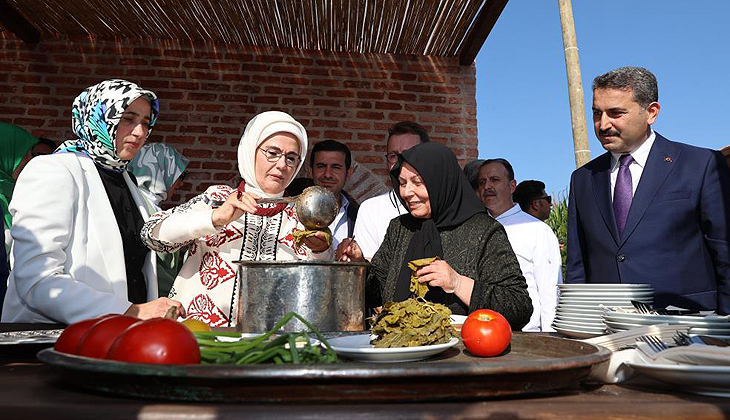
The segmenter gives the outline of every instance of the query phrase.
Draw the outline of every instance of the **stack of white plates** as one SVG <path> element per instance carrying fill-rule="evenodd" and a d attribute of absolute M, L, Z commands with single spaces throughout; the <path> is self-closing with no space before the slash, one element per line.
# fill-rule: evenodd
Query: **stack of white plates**
<path fill-rule="evenodd" d="M 632 308 L 631 299 L 651 304 L 653 303 L 653 289 L 651 285 L 639 284 L 561 284 L 557 286 L 560 292 L 555 319 L 552 325 L 555 330 L 567 336 L 577 338 L 588 338 L 606 334 L 606 326 L 603 321 L 603 307 L 616 307 L 628 309 Z"/>
<path fill-rule="evenodd" d="M 703 316 L 681 315 L 662 315 L 631 313 L 624 313 L 609 310 L 604 313 L 603 320 L 609 332 L 619 332 L 651 325 L 659 324 L 682 325 L 690 328 L 689 334 L 706 335 L 726 339 L 730 339 L 730 318 L 726 316 Z"/>

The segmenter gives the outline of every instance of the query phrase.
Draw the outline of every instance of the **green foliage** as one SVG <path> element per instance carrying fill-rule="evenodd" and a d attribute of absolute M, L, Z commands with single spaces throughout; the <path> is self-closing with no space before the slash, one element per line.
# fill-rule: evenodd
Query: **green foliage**
<path fill-rule="evenodd" d="M 568 208 L 568 201 L 564 194 L 553 194 L 553 203 L 550 215 L 545 222 L 549 225 L 555 234 L 559 242 L 563 269 L 563 278 L 565 278 L 565 265 L 567 245 L 567 230 Z"/>

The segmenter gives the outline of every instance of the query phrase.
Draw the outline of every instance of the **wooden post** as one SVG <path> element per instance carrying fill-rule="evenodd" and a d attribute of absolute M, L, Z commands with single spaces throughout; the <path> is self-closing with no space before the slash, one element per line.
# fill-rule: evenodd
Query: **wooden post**
<path fill-rule="evenodd" d="M 571 0 L 558 0 L 559 4 L 567 76 L 568 82 L 569 96 L 576 167 L 579 167 L 590 161 L 590 150 L 587 138 L 584 98 L 578 51 L 575 32 Z"/>

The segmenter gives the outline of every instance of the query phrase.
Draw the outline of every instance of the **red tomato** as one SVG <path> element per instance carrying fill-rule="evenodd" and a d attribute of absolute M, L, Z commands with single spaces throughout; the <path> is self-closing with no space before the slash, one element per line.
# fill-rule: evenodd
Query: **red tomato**
<path fill-rule="evenodd" d="M 495 311 L 487 309 L 480 309 L 471 313 L 465 321 L 461 329 L 461 335 L 463 343 L 468 351 L 477 356 L 495 356 L 501 354 L 507 347 L 510 344 L 512 332 L 509 322 L 499 313 Z"/>
<path fill-rule="evenodd" d="M 76 354 L 76 350 L 81 339 L 91 326 L 101 319 L 112 316 L 116 316 L 116 314 L 108 314 L 101 317 L 87 319 L 68 325 L 61 334 L 55 343 L 54 348 L 57 351 L 72 354 Z"/>
<path fill-rule="evenodd" d="M 113 360 L 140 363 L 181 365 L 186 364 L 199 364 L 201 359 L 199 347 L 194 335 L 186 326 L 179 322 L 165 318 L 153 318 L 135 325 L 128 329 L 116 339 L 109 350 L 107 358 Z"/>
<path fill-rule="evenodd" d="M 104 318 L 96 322 L 87 332 L 82 338 L 75 353 L 82 356 L 97 358 L 105 358 L 110 346 L 120 333 L 132 325 L 141 321 L 137 318 L 123 315 L 119 315 Z"/>

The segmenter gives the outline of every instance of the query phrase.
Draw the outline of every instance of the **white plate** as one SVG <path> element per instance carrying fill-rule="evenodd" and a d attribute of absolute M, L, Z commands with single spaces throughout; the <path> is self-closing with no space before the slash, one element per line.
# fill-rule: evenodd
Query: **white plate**
<path fill-rule="evenodd" d="M 581 330 L 588 332 L 600 332 L 605 330 L 605 325 L 601 324 L 580 323 L 563 321 L 558 320 L 554 320 L 552 324 L 562 328 L 566 328 L 570 329 Z"/>
<path fill-rule="evenodd" d="M 442 344 L 412 347 L 392 348 L 376 348 L 370 344 L 371 339 L 375 337 L 368 334 L 359 334 L 357 335 L 346 336 L 329 339 L 328 342 L 334 351 L 340 356 L 360 361 L 381 363 L 400 362 L 409 362 L 422 360 L 442 352 L 456 345 L 460 340 L 453 336 L 448 343 Z"/>
<path fill-rule="evenodd" d="M 590 338 L 605 335 L 605 332 L 595 332 L 576 329 L 566 328 L 560 327 L 553 324 L 553 328 L 558 332 L 566 336 L 573 338 L 580 338 L 578 339 Z"/>
<path fill-rule="evenodd" d="M 596 299 L 597 300 L 585 299 L 566 298 L 562 298 L 558 300 L 559 304 L 575 305 L 588 306 L 592 306 L 596 309 L 600 305 L 611 307 L 621 306 L 622 307 L 626 307 L 631 306 L 630 300 Z M 634 299 L 647 303 L 651 304 L 654 300 Z"/>
<path fill-rule="evenodd" d="M 730 319 L 723 317 L 713 317 L 713 318 L 693 316 L 652 315 L 644 314 L 622 313 L 612 311 L 607 311 L 604 317 L 613 321 L 622 321 L 647 325 L 663 323 L 687 325 L 691 325 L 699 327 L 723 329 L 730 329 Z"/>
<path fill-rule="evenodd" d="M 56 329 L 54 330 L 19 331 L 0 333 L 0 345 L 32 344 L 54 344 L 64 329 Z"/>
<path fill-rule="evenodd" d="M 653 291 L 630 291 L 626 292 L 612 291 L 578 291 L 560 290 L 560 297 L 578 297 L 601 298 L 623 298 L 646 297 L 653 297 L 654 293 Z"/>
<path fill-rule="evenodd" d="M 626 362 L 624 363 L 643 374 L 666 383 L 679 385 L 678 389 L 688 392 L 704 395 L 720 397 L 730 397 L 730 366 L 679 365 L 645 364 L 639 364 Z"/>
<path fill-rule="evenodd" d="M 601 308 L 597 305 L 593 304 L 587 305 L 574 304 L 566 303 L 559 303 L 556 307 L 559 309 L 578 310 L 602 313 L 605 309 L 612 308 L 619 308 L 629 310 L 633 309 L 633 306 L 611 305 L 602 305 L 606 308 Z"/>
<path fill-rule="evenodd" d="M 561 290 L 580 290 L 591 291 L 606 290 L 610 291 L 617 290 L 615 291 L 640 290 L 653 290 L 652 286 L 648 284 L 620 284 L 602 283 L 600 284 L 558 284 L 558 288 Z"/>

